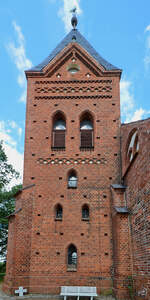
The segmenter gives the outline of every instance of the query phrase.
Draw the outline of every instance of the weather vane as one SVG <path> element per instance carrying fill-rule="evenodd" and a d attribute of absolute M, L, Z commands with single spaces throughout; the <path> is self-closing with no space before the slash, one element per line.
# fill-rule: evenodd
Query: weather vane
<path fill-rule="evenodd" d="M 77 8 L 75 6 L 74 8 L 70 10 L 70 12 L 75 14 L 77 10 Z"/>
<path fill-rule="evenodd" d="M 74 31 L 76 27 L 78 22 L 76 15 L 77 8 L 76 7 L 71 10 L 70 11 L 73 15 L 71 21 L 71 23 L 74 29 Z"/>

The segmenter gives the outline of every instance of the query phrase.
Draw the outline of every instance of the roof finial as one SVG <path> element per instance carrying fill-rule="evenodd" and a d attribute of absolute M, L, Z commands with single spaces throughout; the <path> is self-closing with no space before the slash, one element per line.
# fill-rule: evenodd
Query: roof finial
<path fill-rule="evenodd" d="M 71 21 L 71 23 L 73 27 L 74 31 L 76 27 L 78 22 L 76 15 L 76 12 L 77 8 L 75 7 L 70 11 L 73 15 Z"/>

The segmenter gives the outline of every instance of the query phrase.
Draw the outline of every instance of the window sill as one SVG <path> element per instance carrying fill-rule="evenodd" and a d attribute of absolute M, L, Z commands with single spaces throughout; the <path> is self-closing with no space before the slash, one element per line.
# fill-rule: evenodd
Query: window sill
<path fill-rule="evenodd" d="M 68 266 L 67 268 L 67 272 L 76 272 L 77 270 L 77 268 L 75 267 Z"/>
<path fill-rule="evenodd" d="M 80 151 L 94 151 L 94 147 L 80 147 Z"/>
<path fill-rule="evenodd" d="M 51 150 L 54 151 L 65 151 L 65 147 L 51 147 Z"/>
<path fill-rule="evenodd" d="M 87 218 L 82 218 L 82 221 L 89 221 L 91 219 Z"/>
<path fill-rule="evenodd" d="M 55 218 L 55 221 L 62 221 L 62 218 Z"/>
<path fill-rule="evenodd" d="M 68 186 L 68 189 L 77 189 L 77 187 L 72 187 Z"/>

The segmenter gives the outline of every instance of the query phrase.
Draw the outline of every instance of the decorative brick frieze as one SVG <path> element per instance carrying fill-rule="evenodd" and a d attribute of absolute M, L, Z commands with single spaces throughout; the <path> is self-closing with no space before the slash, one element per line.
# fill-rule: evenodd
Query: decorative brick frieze
<path fill-rule="evenodd" d="M 95 158 L 84 158 L 86 159 L 78 158 L 77 159 L 71 158 L 58 158 L 52 159 L 54 158 L 49 158 L 43 159 L 45 158 L 39 158 L 38 160 L 37 158 L 37 163 L 41 164 L 56 165 L 85 165 L 83 164 L 90 165 L 95 164 L 99 165 L 103 164 L 101 165 L 107 164 L 107 160 L 104 158 L 99 159 Z"/>
<path fill-rule="evenodd" d="M 77 86 L 58 86 L 51 86 L 53 87 L 45 86 L 39 87 L 35 89 L 35 93 L 40 94 L 45 94 L 49 93 L 56 94 L 54 93 L 63 94 L 81 93 L 104 93 L 110 93 L 112 90 L 112 86 L 90 86 L 89 84 L 86 86 L 81 86 L 83 87 Z"/>
<path fill-rule="evenodd" d="M 68 84 L 72 86 L 74 86 L 76 84 L 88 84 L 86 85 L 93 84 L 112 84 L 112 80 L 110 79 L 103 80 L 105 79 L 99 80 L 71 80 L 67 81 L 61 80 L 62 81 L 58 80 L 60 81 L 56 80 L 58 81 L 45 80 L 45 79 L 43 80 L 39 79 L 41 80 L 36 80 L 34 84 L 37 85 L 41 85 L 46 84 L 50 85 L 52 84 L 56 85 L 60 84 L 61 85 Z"/>
<path fill-rule="evenodd" d="M 60 96 L 35 96 L 35 100 L 48 100 L 59 99 L 57 100 L 62 99 L 66 99 L 70 100 L 73 99 L 86 99 L 84 100 L 89 99 L 101 99 L 105 98 L 103 99 L 110 98 L 108 99 L 112 98 L 112 95 L 92 95 L 94 96 L 90 95 L 92 96 L 88 95 L 90 96 L 85 95 L 83 96 L 79 95 L 69 96 L 62 96 L 58 95 Z"/>

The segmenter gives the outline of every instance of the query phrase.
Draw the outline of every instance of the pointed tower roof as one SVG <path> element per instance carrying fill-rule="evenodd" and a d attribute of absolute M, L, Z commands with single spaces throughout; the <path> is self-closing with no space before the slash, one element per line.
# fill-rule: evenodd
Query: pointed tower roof
<path fill-rule="evenodd" d="M 92 56 L 99 64 L 103 66 L 106 71 L 113 71 L 117 70 L 121 71 L 120 69 L 114 66 L 101 57 L 96 51 L 90 44 L 81 34 L 77 29 L 72 29 L 69 33 L 58 45 L 43 62 L 29 70 L 27 72 L 29 71 L 34 72 L 38 72 L 42 71 L 44 67 L 48 65 L 66 46 L 73 42 L 78 44 Z"/>

